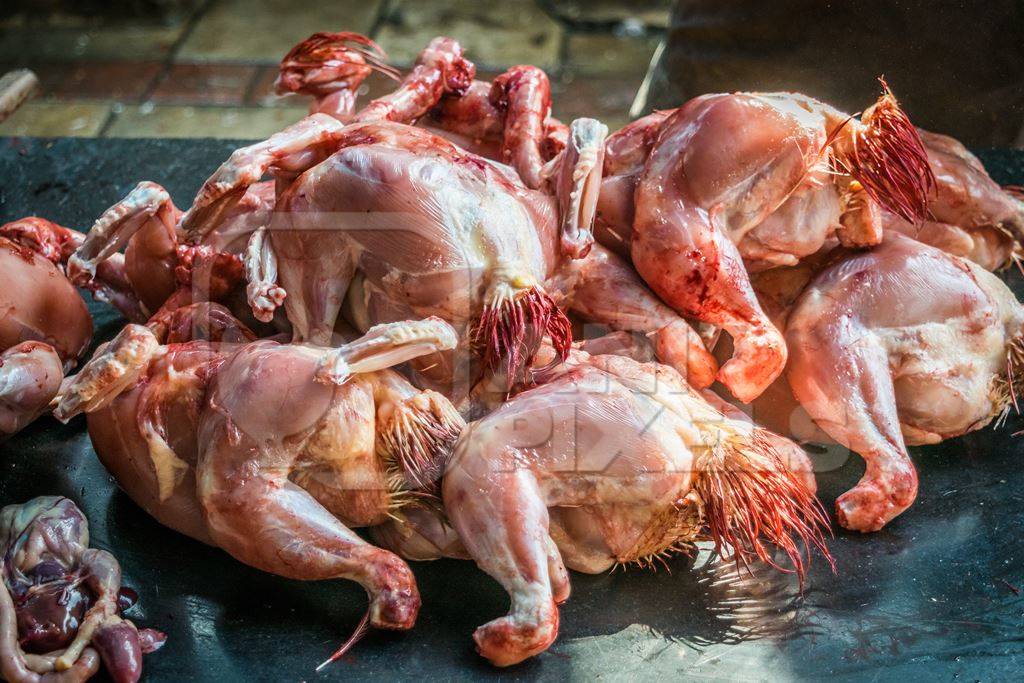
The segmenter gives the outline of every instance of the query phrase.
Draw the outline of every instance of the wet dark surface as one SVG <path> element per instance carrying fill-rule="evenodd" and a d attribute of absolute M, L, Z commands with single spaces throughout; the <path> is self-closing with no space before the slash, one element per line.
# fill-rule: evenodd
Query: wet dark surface
<path fill-rule="evenodd" d="M 761 680 L 811 679 L 1016 680 L 1024 660 L 1024 501 L 1023 440 L 1011 437 L 1024 423 L 1016 417 L 998 431 L 990 429 L 934 447 L 912 449 L 921 477 L 919 502 L 889 527 L 871 536 L 839 532 L 830 545 L 838 566 L 835 576 L 822 561 L 815 562 L 802 598 L 785 578 L 732 580 L 730 572 L 681 557 L 669 562 L 672 571 L 629 570 L 595 576 L 573 575 L 573 596 L 562 610 L 562 635 L 548 653 L 517 667 L 498 673 L 475 656 L 470 636 L 476 626 L 505 612 L 507 601 L 498 585 L 468 562 L 447 561 L 413 564 L 424 602 L 417 627 L 409 634 L 371 634 L 345 658 L 319 675 L 312 670 L 352 631 L 366 607 L 362 589 L 342 581 L 311 584 L 285 580 L 249 569 L 222 553 L 164 529 L 134 506 L 95 460 L 80 417 L 65 427 L 46 417 L 0 447 L 0 505 L 44 494 L 64 494 L 77 502 L 90 521 L 93 545 L 111 550 L 122 562 L 126 583 L 139 591 L 140 601 L 128 614 L 138 623 L 167 632 L 167 646 L 145 660 L 147 680 L 396 680 L 427 675 L 447 679 L 496 676 L 530 679 L 615 679 L 661 676 Z M 82 229 L 142 178 L 164 184 L 180 206 L 187 205 L 203 179 L 236 145 L 228 141 L 0 140 L 0 222 L 33 213 Z M 857 459 L 824 458 L 842 465 L 818 476 L 825 505 L 857 480 L 863 468 Z M 982 155 L 997 181 L 1024 183 L 1024 152 L 993 151 Z M 110 311 L 93 305 L 99 339 L 112 336 L 120 323 Z M 1013 289 L 1024 296 L 1024 281 L 1014 272 Z"/>

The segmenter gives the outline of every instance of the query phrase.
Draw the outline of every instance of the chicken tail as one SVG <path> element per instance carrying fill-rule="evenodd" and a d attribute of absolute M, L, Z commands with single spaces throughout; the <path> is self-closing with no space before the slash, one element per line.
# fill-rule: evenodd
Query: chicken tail
<path fill-rule="evenodd" d="M 758 559 L 783 572 L 797 574 L 802 585 L 810 559 L 811 548 L 816 547 L 834 569 L 834 562 L 825 544 L 824 535 L 830 526 L 823 506 L 799 476 L 787 467 L 761 430 L 756 429 L 750 434 L 723 434 L 720 442 L 710 447 L 696 461 L 695 489 L 702 501 L 705 524 L 717 554 L 724 559 L 733 558 L 738 566 L 748 566 L 751 560 Z M 769 545 L 781 549 L 788 558 L 790 567 L 779 565 Z"/>
<path fill-rule="evenodd" d="M 378 451 L 386 464 L 390 488 L 399 492 L 412 490 L 439 496 L 439 486 L 455 443 L 466 423 L 448 399 L 434 391 L 423 391 L 389 405 L 389 413 L 381 419 L 378 429 Z"/>
<path fill-rule="evenodd" d="M 993 407 L 993 411 L 996 416 L 995 427 L 999 428 L 1004 424 L 1012 411 L 1021 414 L 1020 404 L 1024 397 L 1024 328 L 1007 343 L 1005 373 L 998 374 L 993 381 L 991 396 Z"/>
<path fill-rule="evenodd" d="M 525 375 L 525 370 L 536 354 L 545 336 L 549 337 L 551 345 L 555 349 L 557 362 L 566 361 L 572 342 L 571 325 L 567 317 L 540 285 L 518 286 L 514 279 L 503 279 L 491 287 L 478 324 L 472 333 L 471 340 L 489 370 L 504 370 L 509 387 Z"/>
<path fill-rule="evenodd" d="M 933 192 L 936 182 L 920 135 L 900 106 L 884 79 L 879 78 L 883 91 L 876 103 L 862 114 L 860 123 L 855 125 L 851 144 L 843 148 L 837 159 L 838 164 L 859 183 L 876 203 L 911 223 L 918 224 L 927 217 L 929 196 Z"/>

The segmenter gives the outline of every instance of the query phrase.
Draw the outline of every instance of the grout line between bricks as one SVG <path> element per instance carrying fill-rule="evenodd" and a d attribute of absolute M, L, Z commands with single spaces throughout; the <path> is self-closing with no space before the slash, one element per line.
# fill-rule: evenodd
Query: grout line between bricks
<path fill-rule="evenodd" d="M 117 117 L 116 109 L 120 105 L 116 102 L 110 102 L 110 106 L 106 118 L 95 135 L 96 138 L 101 138 L 106 137 L 109 130 L 113 125 Z"/>
<path fill-rule="evenodd" d="M 256 88 L 262 78 L 268 67 L 258 65 L 249 81 L 243 90 L 241 102 L 243 106 L 263 106 L 255 101 Z"/>
<path fill-rule="evenodd" d="M 139 102 L 147 101 L 168 76 L 175 63 L 181 48 L 192 33 L 199 22 L 216 2 L 216 0 L 205 0 L 185 21 L 185 25 L 179 36 L 170 47 L 161 69 L 152 80 L 139 98 Z"/>
<path fill-rule="evenodd" d="M 380 32 L 387 23 L 395 6 L 392 0 L 381 0 L 377 13 L 369 29 L 367 36 L 373 40 L 377 39 Z"/>

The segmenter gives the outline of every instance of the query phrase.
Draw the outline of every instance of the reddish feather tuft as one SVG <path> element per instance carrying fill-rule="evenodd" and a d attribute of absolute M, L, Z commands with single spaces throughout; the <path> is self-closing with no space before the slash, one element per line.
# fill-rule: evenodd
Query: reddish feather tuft
<path fill-rule="evenodd" d="M 455 443 L 465 426 L 465 421 L 446 398 L 431 391 L 426 391 L 394 405 L 391 414 L 378 423 L 378 437 L 379 449 L 391 474 L 392 482 L 398 491 L 416 490 L 440 496 L 440 483 L 445 471 Z"/>
<path fill-rule="evenodd" d="M 781 571 L 796 573 L 802 585 L 809 564 L 811 547 L 817 548 L 834 569 L 834 562 L 825 544 L 824 534 L 829 528 L 828 517 L 818 499 L 784 462 L 758 429 L 754 435 L 754 443 L 726 438 L 699 461 L 695 489 L 702 500 L 705 521 L 717 555 L 727 559 L 726 547 L 731 548 L 736 565 L 747 567 L 752 560 L 758 559 Z M 770 546 L 780 548 L 788 558 L 792 568 L 784 567 L 775 562 Z"/>
<path fill-rule="evenodd" d="M 567 358 L 572 342 L 572 334 L 570 321 L 550 297 L 537 286 L 519 292 L 513 297 L 485 306 L 479 322 L 473 333 L 472 342 L 482 355 L 487 368 L 493 370 L 504 365 L 509 384 L 516 382 L 536 353 L 545 335 L 549 337 L 560 362 Z"/>
<path fill-rule="evenodd" d="M 399 72 L 387 63 L 387 55 L 379 45 L 367 37 L 357 33 L 347 32 L 318 32 L 294 46 L 280 63 L 280 73 L 276 85 L 277 93 L 302 92 L 306 89 L 318 90 L 321 85 L 307 78 L 309 72 L 327 68 L 339 70 L 339 75 L 326 86 L 337 89 L 348 86 L 340 72 L 349 71 L 356 82 L 362 82 L 374 69 L 393 79 L 398 80 Z"/>
<path fill-rule="evenodd" d="M 928 199 L 935 186 L 935 179 L 920 135 L 901 108 L 884 79 L 879 78 L 884 92 L 873 107 L 866 111 L 853 139 L 853 148 L 843 161 L 847 170 L 864 188 L 873 200 L 891 212 L 912 223 L 920 223 L 928 216 Z"/>

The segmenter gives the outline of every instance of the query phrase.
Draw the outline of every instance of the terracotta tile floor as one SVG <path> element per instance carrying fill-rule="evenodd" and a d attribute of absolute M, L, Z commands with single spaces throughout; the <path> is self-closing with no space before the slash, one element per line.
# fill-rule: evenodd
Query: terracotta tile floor
<path fill-rule="evenodd" d="M 30 67 L 41 79 L 40 93 L 0 126 L 0 135 L 43 135 L 261 138 L 302 117 L 308 104 L 303 97 L 277 98 L 271 91 L 278 61 L 294 43 L 315 31 L 360 31 L 381 43 L 395 64 L 407 68 L 430 38 L 441 33 L 459 39 L 485 76 L 521 62 L 543 66 L 552 78 L 556 114 L 565 119 L 586 114 L 604 119 L 613 129 L 627 121 L 629 106 L 668 19 L 667 0 L 507 0 L 501 3 L 481 3 L 475 0 L 180 0 L 166 4 L 180 8 L 168 17 L 108 20 L 67 15 L 33 16 L 16 15 L 0 20 L 0 74 L 15 67 Z M 392 86 L 385 78 L 371 78 L 364 87 L 363 98 L 377 97 Z"/>

